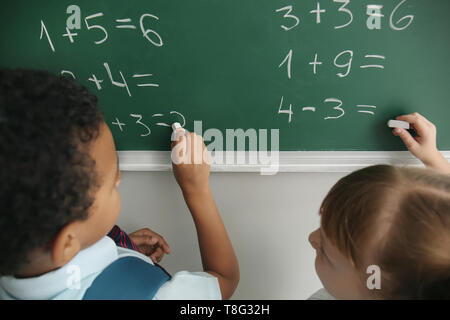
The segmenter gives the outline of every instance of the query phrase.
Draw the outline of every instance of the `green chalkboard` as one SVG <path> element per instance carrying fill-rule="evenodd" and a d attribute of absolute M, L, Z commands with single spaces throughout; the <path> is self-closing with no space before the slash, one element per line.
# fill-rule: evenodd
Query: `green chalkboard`
<path fill-rule="evenodd" d="M 22 67 L 44 69 L 74 77 L 97 94 L 108 124 L 113 132 L 118 150 L 167 150 L 171 129 L 166 125 L 185 121 L 186 129 L 193 130 L 193 120 L 201 120 L 203 129 L 216 128 L 225 133 L 225 129 L 279 129 L 281 151 L 302 150 L 404 150 L 403 146 L 384 124 L 396 115 L 418 111 L 438 126 L 438 144 L 441 149 L 450 150 L 450 39 L 450 0 L 304 0 L 300 1 L 248 0 L 165 0 L 31 1 L 17 0 L 2 2 L 0 16 L 0 67 Z M 80 18 L 77 22 L 76 12 L 71 5 L 78 5 Z"/>

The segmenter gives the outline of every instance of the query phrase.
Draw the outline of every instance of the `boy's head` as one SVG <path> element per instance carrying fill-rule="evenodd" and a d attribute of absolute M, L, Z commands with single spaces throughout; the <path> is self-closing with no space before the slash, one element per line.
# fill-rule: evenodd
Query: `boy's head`
<path fill-rule="evenodd" d="M 450 177 L 426 169 L 397 167 L 380 165 L 366 168 L 355 172 L 343 178 L 329 191 L 320 208 L 321 226 L 310 235 L 310 242 L 317 251 L 316 270 L 326 289 L 337 298 L 425 299 L 434 298 L 449 298 L 450 278 Z"/>
<path fill-rule="evenodd" d="M 35 276 L 57 268 L 67 263 L 81 250 L 96 242 L 112 228 L 120 211 L 120 196 L 117 189 L 120 180 L 120 176 L 113 138 L 97 104 L 97 98 L 84 87 L 79 85 L 72 79 L 56 76 L 46 72 L 26 70 L 4 70 L 0 71 L 0 224 L 0 241 L 2 245 L 2 254 L 0 258 L 0 275 Z"/>

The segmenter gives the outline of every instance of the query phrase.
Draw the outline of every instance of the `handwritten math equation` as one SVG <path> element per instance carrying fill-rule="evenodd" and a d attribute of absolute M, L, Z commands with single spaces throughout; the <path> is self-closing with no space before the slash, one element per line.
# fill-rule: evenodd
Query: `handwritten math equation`
<path fill-rule="evenodd" d="M 306 62 L 310 68 L 312 75 L 316 76 L 320 74 L 320 70 L 327 65 L 333 65 L 336 69 L 336 78 L 343 79 L 350 75 L 352 69 L 357 68 L 364 70 L 382 72 L 385 68 L 385 62 L 387 58 L 384 54 L 377 51 L 366 53 L 356 52 L 353 50 L 349 49 L 337 53 L 333 61 L 322 61 L 318 52 Z M 302 20 L 293 4 L 275 9 L 273 14 L 280 15 L 282 19 L 282 23 L 278 28 L 284 32 L 291 32 L 296 29 L 301 29 L 301 24 Z M 410 26 L 414 19 L 414 15 L 408 15 L 398 18 L 398 13 L 406 4 L 408 0 L 398 0 L 398 3 L 389 15 L 389 28 L 395 31 L 401 31 L 406 29 Z M 372 4 L 366 6 L 366 26 L 368 30 L 378 30 L 382 28 L 384 15 L 382 5 Z M 346 28 L 354 22 L 354 16 L 351 8 L 352 0 L 331 0 L 335 4 L 339 4 L 335 14 L 341 14 L 344 23 L 334 26 L 334 30 L 341 30 Z M 292 104 L 287 102 L 283 95 L 278 110 L 278 114 L 286 114 L 288 117 L 288 124 L 292 122 L 294 115 L 297 110 L 308 113 L 315 113 L 317 109 L 315 106 L 303 106 L 297 107 Z M 288 48 L 282 56 L 281 61 L 277 66 L 280 71 L 286 74 L 288 80 L 295 78 L 295 73 L 293 67 L 293 62 L 296 58 L 296 53 L 292 48 Z M 333 120 L 342 118 L 345 115 L 344 104 L 342 100 L 337 98 L 326 98 L 323 102 L 324 105 L 330 106 L 330 114 L 325 116 L 323 120 Z M 325 13 L 330 14 L 331 9 L 323 7 L 320 1 L 317 1 L 317 6 L 306 12 L 314 16 L 316 25 L 322 23 Z M 355 110 L 359 113 L 374 117 L 377 106 L 372 104 L 357 104 Z M 353 61 L 357 53 L 365 63 L 355 66 Z"/>
<path fill-rule="evenodd" d="M 84 20 L 86 28 L 91 32 L 95 32 L 98 39 L 94 41 L 94 45 L 100 45 L 106 42 L 109 38 L 110 32 L 105 27 L 104 23 L 106 18 L 102 12 L 98 12 L 85 17 Z M 60 36 L 67 39 L 72 44 L 76 42 L 78 35 L 79 34 L 73 30 L 81 30 L 81 10 L 77 5 L 72 5 L 67 8 L 67 13 L 72 13 L 72 15 L 67 18 L 65 29 L 65 33 L 60 32 Z M 146 26 L 146 24 L 150 22 L 158 21 L 160 17 L 149 13 L 143 13 L 139 19 L 139 26 L 142 37 L 155 47 L 162 47 L 164 44 L 161 35 L 156 31 Z M 133 30 L 137 29 L 137 25 L 133 24 L 131 18 L 122 18 L 118 19 L 113 19 L 115 22 L 115 29 L 124 30 Z M 44 20 L 41 20 L 40 41 L 45 36 L 51 51 L 56 52 L 54 44 L 45 24 Z"/>
<path fill-rule="evenodd" d="M 167 117 L 164 113 L 156 113 L 150 116 L 154 121 L 155 126 L 166 127 L 170 128 L 172 123 L 179 122 L 183 128 L 185 126 L 186 122 L 184 115 L 177 111 L 170 111 Z M 142 132 L 140 135 L 141 137 L 145 137 L 149 136 L 152 132 L 150 126 L 152 125 L 150 122 L 143 119 L 143 115 L 141 114 L 130 113 L 129 116 L 134 122 L 134 124 L 139 125 Z M 116 117 L 112 124 L 112 125 L 117 126 L 121 133 L 124 131 L 127 124 L 122 122 Z M 169 117 L 170 121 L 162 122 Z"/>
<path fill-rule="evenodd" d="M 296 13 L 292 4 L 275 10 L 276 13 L 283 14 L 283 23 L 279 26 L 285 31 L 289 31 L 297 28 L 301 28 L 301 20 L 297 12 Z M 369 30 L 380 29 L 382 28 L 382 22 L 384 17 L 382 5 L 375 4 L 367 5 L 366 15 L 367 14 L 366 26 Z M 404 30 L 410 26 L 414 19 L 414 15 L 408 15 L 403 17 L 396 21 L 395 20 L 398 10 L 409 0 L 401 0 L 391 12 L 389 18 L 389 26 L 392 30 L 399 31 Z M 341 4 L 337 11 L 339 13 L 343 16 L 342 20 L 346 23 L 334 26 L 334 29 L 343 29 L 351 25 L 354 21 L 354 16 L 350 7 L 351 3 L 351 0 L 332 0 L 332 3 Z M 329 13 L 328 11 L 321 7 L 321 2 L 317 0 L 317 7 L 310 11 L 308 13 L 316 16 L 316 24 L 321 24 L 322 20 L 322 14 Z"/>
<path fill-rule="evenodd" d="M 162 36 L 155 29 L 160 17 L 151 13 L 143 13 L 135 20 L 131 17 L 118 17 L 112 18 L 107 16 L 102 12 L 98 12 L 87 15 L 82 20 L 81 9 L 78 5 L 69 5 L 66 11 L 68 15 L 65 26 L 58 30 L 48 30 L 44 20 L 40 19 L 40 40 L 45 41 L 53 54 L 57 51 L 52 39 L 56 36 L 66 39 L 69 45 L 75 45 L 79 36 L 79 32 L 84 26 L 86 31 L 93 33 L 95 39 L 92 43 L 94 47 L 100 46 L 111 39 L 112 30 L 108 29 L 105 25 L 113 25 L 114 32 L 121 32 L 131 36 L 138 35 L 152 47 L 162 47 L 164 43 Z M 135 90 L 157 88 L 161 87 L 157 79 L 150 71 L 125 73 L 120 66 L 111 66 L 106 60 L 103 64 L 103 73 L 97 74 L 79 75 L 70 70 L 61 70 L 61 75 L 84 79 L 90 84 L 94 90 L 101 91 L 108 86 L 120 88 L 131 99 Z M 132 124 L 137 125 L 142 130 L 141 137 L 146 137 L 152 134 L 151 126 L 170 127 L 172 122 L 180 122 L 184 128 L 186 122 L 184 115 L 177 111 L 171 111 L 167 114 L 156 113 L 145 119 L 142 114 L 130 113 L 128 120 L 116 118 L 111 123 L 121 133 L 125 131 L 131 120 Z"/>
<path fill-rule="evenodd" d="M 339 70 L 336 75 L 340 78 L 346 78 L 350 73 L 352 68 L 354 55 L 355 54 L 353 50 L 346 50 L 338 54 L 337 54 L 333 62 L 335 67 L 337 67 Z M 383 55 L 377 54 L 367 54 L 363 56 L 369 64 L 360 65 L 359 68 L 364 69 L 385 69 L 384 62 L 387 58 Z M 291 48 L 289 52 L 279 66 L 279 68 L 286 67 L 287 76 L 290 80 L 292 77 L 292 69 L 293 51 Z M 319 67 L 323 65 L 323 61 L 320 61 L 319 58 L 318 53 L 315 53 L 314 60 L 308 63 L 311 67 L 311 72 L 316 76 L 319 72 Z"/>
<path fill-rule="evenodd" d="M 110 85 L 118 87 L 124 89 L 129 97 L 132 97 L 132 95 L 129 83 L 132 78 L 134 87 L 159 87 L 159 84 L 149 78 L 153 78 L 153 74 L 147 73 L 134 73 L 131 75 L 126 75 L 120 70 L 116 73 L 120 76 L 113 76 L 113 72 L 110 67 L 108 62 L 104 62 L 103 65 L 105 72 L 104 76 L 108 78 Z M 92 73 L 88 78 L 89 83 L 92 83 L 98 91 L 101 91 L 106 85 L 103 77 L 97 78 L 97 75 Z M 60 75 L 67 75 L 77 79 L 77 77 L 72 71 L 68 70 L 62 70 Z"/>
<path fill-rule="evenodd" d="M 343 107 L 343 101 L 337 98 L 326 98 L 322 103 L 332 106 L 333 113 L 331 113 L 324 118 L 324 120 L 329 120 L 342 118 L 345 114 L 345 111 Z M 278 110 L 278 114 L 288 114 L 288 123 L 291 123 L 296 107 L 291 102 L 286 109 L 287 102 L 286 104 L 284 100 L 284 96 L 282 95 L 280 105 Z M 363 104 L 356 105 L 358 113 L 366 114 L 374 116 L 377 106 L 373 105 Z M 298 109 L 303 112 L 311 113 L 315 113 L 317 109 L 315 106 L 299 106 Z"/>

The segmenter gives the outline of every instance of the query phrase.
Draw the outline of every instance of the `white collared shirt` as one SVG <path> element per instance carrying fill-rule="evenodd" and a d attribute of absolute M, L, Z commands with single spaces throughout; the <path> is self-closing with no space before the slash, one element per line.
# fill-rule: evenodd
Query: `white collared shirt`
<path fill-rule="evenodd" d="M 337 300 L 324 288 L 322 288 L 317 291 L 306 300 Z"/>
<path fill-rule="evenodd" d="M 69 263 L 58 269 L 33 278 L 17 278 L 13 276 L 0 276 L 0 299 L 26 299 L 43 300 L 54 299 L 77 300 L 82 299 L 86 291 L 91 285 L 95 278 L 110 264 L 119 258 L 127 256 L 132 256 L 140 258 L 148 263 L 153 264 L 150 258 L 133 250 L 118 247 L 110 237 L 106 236 L 93 245 L 79 252 Z M 177 299 L 210 299 L 221 300 L 221 293 L 217 278 L 205 272 L 192 272 L 182 271 L 177 273 L 157 291 L 154 300 Z"/>

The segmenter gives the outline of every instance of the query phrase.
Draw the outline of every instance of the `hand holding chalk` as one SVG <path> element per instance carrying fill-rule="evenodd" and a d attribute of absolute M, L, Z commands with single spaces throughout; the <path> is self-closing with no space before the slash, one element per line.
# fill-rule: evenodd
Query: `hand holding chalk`
<path fill-rule="evenodd" d="M 187 131 L 181 127 L 180 123 L 176 122 L 172 124 L 172 125 L 171 144 L 172 151 L 171 154 L 172 163 L 177 165 L 185 162 L 185 158 L 187 153 L 187 140 L 186 142 Z"/>
<path fill-rule="evenodd" d="M 389 128 L 397 128 L 410 129 L 410 125 L 409 123 L 405 121 L 393 120 L 389 120 L 387 124 Z"/>
<path fill-rule="evenodd" d="M 176 130 L 181 129 L 185 130 L 181 127 L 180 123 L 176 122 L 172 124 L 172 127 L 173 131 L 178 131 Z"/>
<path fill-rule="evenodd" d="M 181 127 L 180 123 L 176 122 L 172 124 L 172 129 L 173 131 L 171 137 L 171 141 L 174 142 L 178 141 L 181 136 L 185 136 L 187 132 L 188 131 Z M 172 145 L 173 147 L 173 142 Z"/>
<path fill-rule="evenodd" d="M 436 126 L 427 119 L 418 113 L 411 113 L 413 114 L 404 115 L 397 117 L 396 120 L 392 120 L 387 124 L 395 125 L 395 129 L 393 130 L 393 134 L 400 137 L 410 152 L 419 159 L 427 166 L 437 168 L 442 166 L 442 160 L 444 160 L 447 166 L 449 164 L 438 150 L 436 144 Z M 408 132 L 404 122 L 405 122 L 416 131 L 417 135 L 415 138 Z"/>
<path fill-rule="evenodd" d="M 211 158 L 201 136 L 191 132 L 191 133 L 181 127 L 179 123 L 174 123 L 172 126 L 173 131 L 172 136 L 172 149 L 171 156 L 174 174 L 176 179 L 184 194 L 189 193 L 189 194 L 203 192 L 209 190 L 209 184 L 208 180 L 210 169 Z"/>

